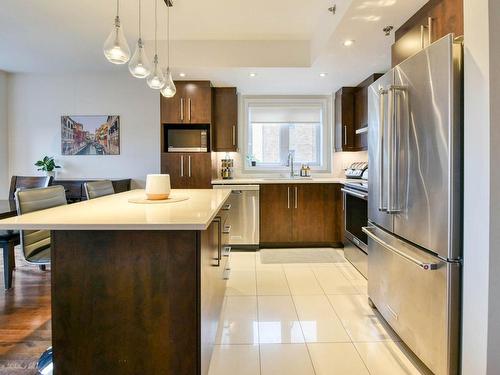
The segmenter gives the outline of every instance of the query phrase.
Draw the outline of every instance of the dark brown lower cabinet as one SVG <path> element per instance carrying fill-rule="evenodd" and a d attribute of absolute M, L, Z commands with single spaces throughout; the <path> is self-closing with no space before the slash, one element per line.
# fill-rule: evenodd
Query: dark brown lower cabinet
<path fill-rule="evenodd" d="M 271 246 L 304 245 L 319 246 L 324 245 L 341 246 L 342 240 L 342 197 L 339 184 L 322 184 L 305 183 L 301 184 L 263 184 L 260 188 L 260 240 L 261 246 Z"/>
<path fill-rule="evenodd" d="M 171 184 L 172 188 L 207 188 L 207 189 L 211 188 L 212 172 L 212 157 L 211 153 L 163 153 L 161 159 L 161 173 L 165 173 L 170 175 Z"/>
<path fill-rule="evenodd" d="M 281 243 L 292 242 L 292 221 L 291 208 L 290 185 L 282 184 L 265 184 L 260 186 L 259 200 L 260 212 L 260 243 Z"/>
<path fill-rule="evenodd" d="M 217 328 L 225 292 L 225 264 L 222 252 L 221 221 L 214 220 L 207 230 L 201 231 L 122 230 L 118 231 L 52 231 L 52 337 L 55 374 L 131 375 L 138 374 L 206 375 L 216 338 Z"/>

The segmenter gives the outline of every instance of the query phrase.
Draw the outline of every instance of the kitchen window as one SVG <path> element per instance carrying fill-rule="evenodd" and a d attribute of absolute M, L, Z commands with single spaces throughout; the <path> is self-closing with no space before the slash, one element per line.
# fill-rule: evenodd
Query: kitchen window
<path fill-rule="evenodd" d="M 288 155 L 291 151 L 294 156 L 294 162 L 299 168 L 301 164 L 308 164 L 313 170 L 326 171 L 329 167 L 329 145 L 327 141 L 329 133 L 329 97 L 300 98 L 250 97 L 243 98 L 246 122 L 245 137 L 246 154 L 250 160 L 256 160 L 256 166 L 250 166 L 250 162 L 245 163 L 245 171 L 280 171 L 287 170 Z"/>

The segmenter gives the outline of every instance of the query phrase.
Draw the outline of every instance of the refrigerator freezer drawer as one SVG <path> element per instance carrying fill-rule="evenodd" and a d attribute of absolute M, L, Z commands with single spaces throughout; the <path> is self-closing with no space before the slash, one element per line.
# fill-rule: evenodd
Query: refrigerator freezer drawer
<path fill-rule="evenodd" d="M 459 291 L 460 281 L 460 265 L 456 263 L 449 263 L 436 258 L 376 227 L 369 227 L 364 229 L 369 236 L 368 245 L 368 294 L 380 313 L 401 338 L 429 369 L 437 375 L 458 374 L 459 325 L 460 297 Z"/>

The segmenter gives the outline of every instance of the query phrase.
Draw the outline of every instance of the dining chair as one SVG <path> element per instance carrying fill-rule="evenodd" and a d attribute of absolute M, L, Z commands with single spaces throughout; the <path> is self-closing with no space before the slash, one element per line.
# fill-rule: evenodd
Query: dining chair
<path fill-rule="evenodd" d="M 4 280 L 4 285 L 5 289 L 10 289 L 12 286 L 12 277 L 13 271 L 15 267 L 15 258 L 14 260 L 15 252 L 15 246 L 20 245 L 20 237 L 18 231 L 6 230 L 0 230 L 0 247 L 3 253 Z"/>
<path fill-rule="evenodd" d="M 15 194 L 16 190 L 21 189 L 27 189 L 48 187 L 52 184 L 53 178 L 52 176 L 15 176 L 15 175 L 11 177 L 11 181 L 9 193 L 9 199 L 15 199 Z"/>
<path fill-rule="evenodd" d="M 0 233 L 0 247 L 3 253 L 4 277 L 4 285 L 5 289 L 10 289 L 12 286 L 12 276 L 15 265 L 15 246 L 20 245 L 20 236 L 19 231 L 9 230 L 2 230 Z M 9 199 L 14 200 L 15 198 L 15 191 L 18 189 L 22 189 L 42 187 L 48 187 L 52 182 L 52 177 L 48 176 L 12 176 L 11 181 L 9 195 Z"/>
<path fill-rule="evenodd" d="M 20 189 L 15 192 L 16 206 L 18 215 L 25 214 L 67 204 L 65 190 L 63 186 L 56 185 L 51 187 L 30 189 L 24 190 Z M 50 264 L 51 258 L 50 254 L 51 240 L 49 230 L 20 230 L 21 245 L 25 259 L 29 263 L 39 265 L 42 270 L 45 269 L 45 265 Z"/>
<path fill-rule="evenodd" d="M 84 182 L 84 186 L 86 197 L 89 200 L 104 196 L 111 195 L 115 193 L 113 185 L 110 180 L 104 180 L 100 181 Z"/>

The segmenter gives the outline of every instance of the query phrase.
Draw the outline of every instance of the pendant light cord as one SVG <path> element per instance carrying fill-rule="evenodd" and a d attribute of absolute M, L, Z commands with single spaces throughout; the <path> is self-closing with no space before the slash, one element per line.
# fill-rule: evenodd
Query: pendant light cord
<path fill-rule="evenodd" d="M 142 39 L 141 24 L 141 0 L 139 0 L 139 10 L 138 12 L 139 16 L 139 20 L 138 24 L 139 28 L 139 39 Z"/>
<path fill-rule="evenodd" d="M 117 16 L 119 16 L 119 0 L 117 0 Z"/>
<path fill-rule="evenodd" d="M 155 0 L 155 55 L 157 55 L 157 0 Z"/>
<path fill-rule="evenodd" d="M 170 66 L 170 25 L 170 17 L 169 19 L 170 8 L 168 4 L 167 5 L 167 67 L 169 70 Z"/>

